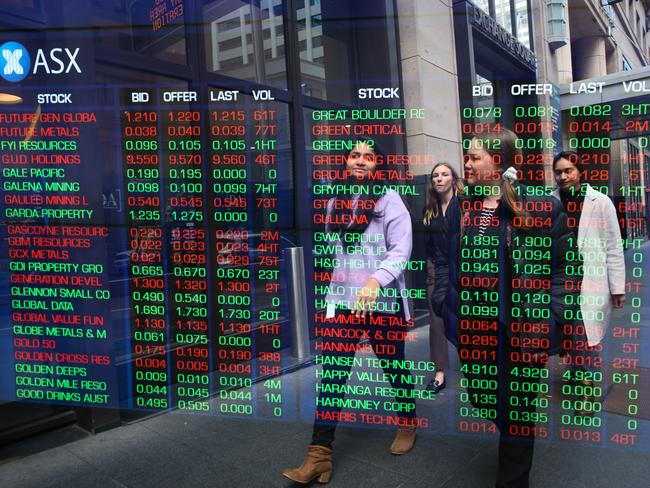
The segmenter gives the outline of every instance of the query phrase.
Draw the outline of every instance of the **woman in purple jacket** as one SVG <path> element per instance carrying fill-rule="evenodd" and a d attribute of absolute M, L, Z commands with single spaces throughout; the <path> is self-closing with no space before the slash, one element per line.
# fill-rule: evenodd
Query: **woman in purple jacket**
<path fill-rule="evenodd" d="M 338 195 L 327 202 L 326 233 L 335 254 L 331 280 L 325 301 L 326 311 L 317 315 L 316 329 L 335 331 L 327 334 L 327 347 L 322 347 L 323 365 L 311 445 L 301 467 L 283 470 L 284 476 L 298 483 L 308 483 L 317 478 L 320 483 L 328 483 L 332 473 L 332 446 L 338 421 L 363 421 L 362 412 L 341 412 L 356 350 L 369 350 L 359 339 L 367 339 L 383 368 L 384 377 L 389 380 L 396 395 L 394 402 L 400 414 L 389 421 L 399 427 L 390 451 L 396 455 L 408 453 L 414 444 L 417 421 L 415 410 L 415 391 L 409 370 L 404 368 L 404 336 L 413 324 L 408 307 L 404 274 L 411 253 L 412 232 L 410 215 L 399 195 L 384 184 L 379 166 L 385 160 L 370 141 L 358 141 L 347 157 L 345 183 Z"/>

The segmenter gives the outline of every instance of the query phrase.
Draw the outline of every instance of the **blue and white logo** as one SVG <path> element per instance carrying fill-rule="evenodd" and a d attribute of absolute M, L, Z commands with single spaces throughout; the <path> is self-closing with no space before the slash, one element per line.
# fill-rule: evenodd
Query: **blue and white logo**
<path fill-rule="evenodd" d="M 24 79 L 29 73 L 31 61 L 28 51 L 22 44 L 13 41 L 4 43 L 0 48 L 0 76 L 7 81 L 12 82 L 18 82 Z"/>

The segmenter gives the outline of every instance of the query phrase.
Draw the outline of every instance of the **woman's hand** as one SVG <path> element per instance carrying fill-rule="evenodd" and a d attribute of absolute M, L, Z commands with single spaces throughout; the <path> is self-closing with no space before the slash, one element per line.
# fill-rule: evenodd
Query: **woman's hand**
<path fill-rule="evenodd" d="M 619 294 L 615 295 L 612 295 L 613 305 L 614 308 L 618 309 L 623 308 L 624 305 L 626 300 L 626 295 L 624 294 Z"/>
<path fill-rule="evenodd" d="M 378 281 L 374 278 L 370 278 L 364 287 L 361 288 L 355 300 L 351 313 L 357 317 L 365 317 L 368 311 L 371 316 L 375 308 L 375 303 L 378 295 L 378 291 L 381 287 Z"/>

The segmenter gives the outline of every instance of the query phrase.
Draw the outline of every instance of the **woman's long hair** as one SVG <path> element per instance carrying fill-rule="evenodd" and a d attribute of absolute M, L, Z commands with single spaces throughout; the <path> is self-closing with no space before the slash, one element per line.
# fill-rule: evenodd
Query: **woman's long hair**
<path fill-rule="evenodd" d="M 433 173 L 441 166 L 445 166 L 450 170 L 452 177 L 452 191 L 454 196 L 463 194 L 465 191 L 464 183 L 450 163 L 444 162 L 440 162 L 435 164 L 429 176 L 428 188 L 426 201 L 426 205 L 423 218 L 423 222 L 425 225 L 429 225 L 433 219 L 442 214 L 442 206 L 440 196 L 432 183 Z"/>
<path fill-rule="evenodd" d="M 367 177 L 362 181 L 351 175 L 348 175 L 344 183 L 347 186 L 358 185 L 365 190 L 358 196 L 358 200 L 362 200 L 366 202 L 356 214 L 357 219 L 350 224 L 344 224 L 342 216 L 347 215 L 352 217 L 353 213 L 352 206 L 356 196 L 349 192 L 344 192 L 344 194 L 335 196 L 333 204 L 334 208 L 332 213 L 334 223 L 327 226 L 327 232 L 334 232 L 340 234 L 352 234 L 357 237 L 364 233 L 369 224 L 373 218 L 380 217 L 381 213 L 375 210 L 377 201 L 386 193 L 387 187 L 387 182 L 382 179 L 376 179 Z M 373 149 L 377 161 L 382 164 L 386 164 L 385 154 L 374 140 L 356 140 L 354 147 L 351 152 L 360 144 L 366 144 Z M 340 201 L 340 206 L 336 203 Z"/>
<path fill-rule="evenodd" d="M 503 128 L 497 133 L 486 135 L 475 136 L 471 139 L 481 141 L 482 147 L 491 157 L 494 163 L 499 166 L 501 175 L 510 166 L 517 166 L 521 164 L 522 156 L 522 150 L 516 146 L 518 138 L 516 134 L 508 129 Z M 521 199 L 515 184 L 509 180 L 501 177 L 501 198 L 505 205 L 516 227 L 523 227 L 526 219 L 520 218 L 524 216 Z"/>

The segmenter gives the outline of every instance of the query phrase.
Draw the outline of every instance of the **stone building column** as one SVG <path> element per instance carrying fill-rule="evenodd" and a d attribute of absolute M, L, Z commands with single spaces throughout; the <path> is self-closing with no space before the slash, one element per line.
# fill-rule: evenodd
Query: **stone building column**
<path fill-rule="evenodd" d="M 448 161 L 461 171 L 462 167 L 462 153 L 460 145 L 461 139 L 458 88 L 455 53 L 452 9 L 450 0 L 397 0 L 403 84 L 404 102 L 406 108 L 424 108 L 425 118 L 408 120 L 406 125 L 407 131 L 408 150 L 411 155 L 428 155 L 438 161 Z M 411 168 L 416 175 L 428 175 L 433 164 L 426 165 L 416 165 Z"/>
<path fill-rule="evenodd" d="M 566 22 L 564 29 L 567 42 L 566 44 L 554 50 L 552 56 L 555 60 L 556 78 L 556 83 L 560 85 L 571 84 L 574 80 L 573 73 L 571 39 L 571 32 L 569 18 L 569 7 L 567 1 L 564 6 L 564 18 Z M 539 9 L 538 11 L 542 16 L 541 20 L 544 24 L 543 28 L 548 28 L 548 11 L 545 9 Z M 554 79 L 550 75 L 548 79 Z M 543 38 L 540 42 L 544 42 Z"/>
<path fill-rule="evenodd" d="M 557 74 L 557 81 L 559 85 L 566 85 L 573 82 L 573 76 L 572 59 L 571 46 L 568 44 L 555 50 L 555 55 Z"/>
<path fill-rule="evenodd" d="M 575 81 L 607 75 L 606 54 L 606 45 L 604 36 L 590 36 L 576 40 L 572 45 L 573 70 Z"/>

